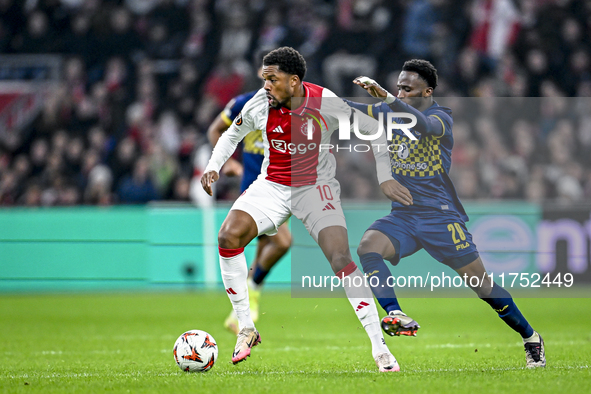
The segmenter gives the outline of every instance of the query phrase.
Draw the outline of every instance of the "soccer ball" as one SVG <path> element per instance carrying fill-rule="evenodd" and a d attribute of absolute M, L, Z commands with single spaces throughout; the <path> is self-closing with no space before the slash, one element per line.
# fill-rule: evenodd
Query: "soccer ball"
<path fill-rule="evenodd" d="M 212 368 L 218 356 L 218 348 L 213 337 L 206 332 L 199 330 L 191 330 L 182 334 L 176 341 L 173 350 L 174 360 L 181 370 L 188 372 L 206 372 Z"/>

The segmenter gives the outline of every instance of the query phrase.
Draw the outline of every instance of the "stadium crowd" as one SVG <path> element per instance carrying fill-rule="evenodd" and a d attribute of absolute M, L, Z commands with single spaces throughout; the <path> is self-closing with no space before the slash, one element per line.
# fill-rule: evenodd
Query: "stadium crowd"
<path fill-rule="evenodd" d="M 366 96 L 351 80 L 358 75 L 372 76 L 393 93 L 399 68 L 405 60 L 416 57 L 431 60 L 439 70 L 440 84 L 434 94 L 455 111 L 452 177 L 462 199 L 510 199 L 578 201 L 591 198 L 591 72 L 591 2 L 579 0 L 337 0 L 217 0 L 0 0 L 0 54 L 58 54 L 63 56 L 62 79 L 46 97 L 39 115 L 23 130 L 0 130 L 0 205 L 49 206 L 53 205 L 139 203 L 157 200 L 189 201 L 191 177 L 198 176 L 203 154 L 210 150 L 205 134 L 210 123 L 232 96 L 260 87 L 252 60 L 262 50 L 288 45 L 300 50 L 308 65 L 306 80 L 326 86 L 343 97 Z M 371 156 L 342 154 L 338 156 L 344 198 L 361 199 L 377 198 L 379 190 L 371 184 Z M 222 177 L 217 188 L 218 199 L 235 199 L 239 181 Z"/>

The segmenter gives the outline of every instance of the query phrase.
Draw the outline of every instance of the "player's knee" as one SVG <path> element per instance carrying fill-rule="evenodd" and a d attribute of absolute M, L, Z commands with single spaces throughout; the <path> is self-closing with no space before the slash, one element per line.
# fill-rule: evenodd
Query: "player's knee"
<path fill-rule="evenodd" d="M 229 226 L 222 226 L 218 234 L 218 243 L 219 247 L 227 249 L 236 249 L 241 247 L 240 242 L 241 238 L 239 232 Z"/>
<path fill-rule="evenodd" d="M 351 263 L 351 257 L 349 253 L 348 252 L 344 252 L 336 251 L 331 254 L 330 259 L 330 263 L 333 270 L 336 273 L 340 271 L 344 268 L 349 264 Z"/>
<path fill-rule="evenodd" d="M 492 287 L 488 281 L 484 281 L 486 282 L 479 287 L 473 289 L 477 294 L 479 298 L 486 298 L 490 297 L 492 291 Z"/>
<path fill-rule="evenodd" d="M 366 240 L 362 239 L 357 249 L 357 255 L 360 257 L 366 254 L 371 253 L 378 253 L 375 249 L 374 245 L 370 242 Z"/>

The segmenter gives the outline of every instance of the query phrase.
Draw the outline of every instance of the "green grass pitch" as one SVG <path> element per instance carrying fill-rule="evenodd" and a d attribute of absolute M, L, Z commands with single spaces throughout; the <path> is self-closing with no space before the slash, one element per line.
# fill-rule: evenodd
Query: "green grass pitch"
<path fill-rule="evenodd" d="M 422 325 L 417 337 L 386 338 L 387 343 L 401 365 L 401 373 L 379 373 L 371 356 L 370 343 L 346 299 L 291 299 L 289 292 L 267 291 L 263 294 L 261 309 L 262 315 L 257 325 L 262 337 L 262 344 L 253 349 L 251 357 L 234 367 L 230 360 L 236 337 L 223 329 L 222 323 L 231 307 L 226 295 L 221 290 L 213 292 L 119 294 L 0 295 L 0 393 L 61 393 L 122 392 L 187 393 L 309 392 L 338 393 L 356 392 L 467 393 L 587 393 L 591 391 L 591 299 L 518 299 L 517 303 L 531 323 L 545 337 L 548 366 L 544 369 L 526 370 L 524 353 L 519 336 L 508 328 L 485 303 L 477 299 L 402 299 L 404 309 Z M 173 361 L 172 346 L 178 335 L 189 329 L 202 329 L 213 335 L 219 346 L 219 357 L 211 372 L 199 374 L 181 372 Z"/>

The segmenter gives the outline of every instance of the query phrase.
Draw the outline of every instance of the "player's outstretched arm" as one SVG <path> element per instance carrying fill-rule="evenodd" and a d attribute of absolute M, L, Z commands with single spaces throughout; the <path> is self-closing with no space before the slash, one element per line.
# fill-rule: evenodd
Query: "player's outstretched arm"
<path fill-rule="evenodd" d="M 402 112 L 409 113 L 415 116 L 417 123 L 412 129 L 422 133 L 441 137 L 445 132 L 442 118 L 449 118 L 449 116 L 443 113 L 439 114 L 438 117 L 426 116 L 423 112 L 400 100 L 397 99 L 387 105 L 395 112 Z"/>
<path fill-rule="evenodd" d="M 208 171 L 204 173 L 201 179 L 201 184 L 204 190 L 211 196 L 213 195 L 212 188 L 212 184 L 219 179 L 219 175 L 217 172 L 212 170 L 213 171 Z"/>
<path fill-rule="evenodd" d="M 408 104 L 400 100 L 383 88 L 375 81 L 369 77 L 361 76 L 356 78 L 353 82 L 367 91 L 372 96 L 383 100 L 394 112 L 404 112 L 413 114 L 417 120 L 417 123 L 413 129 L 421 133 L 438 136 L 442 136 L 445 130 L 441 120 L 434 118 L 425 116 L 422 112 Z"/>
<path fill-rule="evenodd" d="M 383 88 L 374 80 L 365 76 L 361 76 L 354 79 L 353 82 L 364 89 L 372 96 L 378 98 L 383 99 L 387 97 L 389 93 Z"/>
<path fill-rule="evenodd" d="M 408 206 L 413 204 L 413 200 L 412 196 L 407 188 L 402 185 L 397 181 L 393 179 L 384 182 L 379 185 L 383 193 L 392 201 L 401 203 L 404 205 Z"/>
<path fill-rule="evenodd" d="M 353 108 L 360 111 L 365 114 L 371 116 L 369 112 L 371 109 L 372 104 L 362 103 L 357 102 L 345 99 L 342 99 L 346 104 L 352 108 Z"/>

